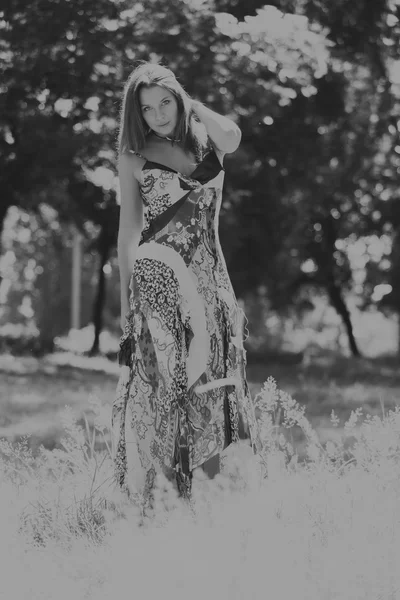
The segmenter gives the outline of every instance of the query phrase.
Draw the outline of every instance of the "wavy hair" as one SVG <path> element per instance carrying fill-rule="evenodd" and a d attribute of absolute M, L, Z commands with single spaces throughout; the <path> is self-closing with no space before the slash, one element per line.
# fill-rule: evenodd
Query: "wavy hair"
<path fill-rule="evenodd" d="M 125 84 L 120 115 L 118 141 L 118 156 L 125 152 L 134 151 L 140 152 L 144 147 L 146 138 L 150 131 L 142 115 L 139 98 L 140 90 L 144 87 L 161 86 L 173 94 L 177 100 L 178 110 L 178 120 L 174 133 L 174 137 L 180 140 L 184 149 L 193 153 L 198 161 L 202 159 L 205 151 L 209 148 L 208 136 L 204 126 L 195 116 L 190 107 L 190 97 L 177 80 L 174 74 L 169 68 L 157 63 L 143 62 L 131 72 Z"/>

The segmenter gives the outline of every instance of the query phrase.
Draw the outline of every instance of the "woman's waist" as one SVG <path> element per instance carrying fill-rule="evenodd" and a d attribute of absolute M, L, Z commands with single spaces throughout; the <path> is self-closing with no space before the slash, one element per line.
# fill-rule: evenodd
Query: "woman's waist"
<path fill-rule="evenodd" d="M 228 277 L 228 273 L 224 256 L 221 247 L 215 240 L 215 236 L 205 235 L 195 239 L 178 239 L 174 236 L 162 235 L 145 241 L 141 241 L 136 252 L 136 261 L 147 259 L 152 259 L 171 264 L 179 263 L 183 262 L 187 268 L 191 268 L 195 271 L 199 268 Z"/>
<path fill-rule="evenodd" d="M 156 261 L 158 267 L 164 264 L 167 270 L 171 270 L 182 283 L 189 277 L 197 286 L 199 291 L 210 290 L 217 295 L 235 297 L 233 289 L 222 252 L 216 247 L 207 246 L 202 243 L 198 247 L 185 249 L 166 242 L 147 241 L 141 244 L 138 248 L 133 273 L 139 269 L 142 273 L 143 267 L 143 262 L 150 262 L 146 268 L 150 275 L 153 267 L 151 262 Z M 209 296 L 209 291 L 205 294 Z"/>

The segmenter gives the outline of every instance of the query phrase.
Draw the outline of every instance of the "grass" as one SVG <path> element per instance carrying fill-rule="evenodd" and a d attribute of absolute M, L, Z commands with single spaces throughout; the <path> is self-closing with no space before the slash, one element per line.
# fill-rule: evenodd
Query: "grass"
<path fill-rule="evenodd" d="M 105 415 L 100 399 L 95 406 L 91 423 L 75 419 L 90 403 L 78 398 L 108 379 L 111 387 L 115 373 L 101 374 L 87 363 L 84 377 L 73 368 L 60 365 L 61 358 L 52 358 L 54 371 L 43 362 L 39 367 L 30 362 L 32 398 L 48 391 L 45 401 L 36 403 L 37 409 L 55 404 L 52 394 L 58 387 L 51 377 L 61 383 L 61 390 L 72 389 L 75 407 L 59 413 L 64 430 L 53 450 L 39 448 L 33 452 L 28 439 L 15 443 L 0 439 L 0 547 L 2 571 L 1 592 L 7 600 L 48 599 L 106 600 L 131 593 L 145 600 L 149 600 L 172 592 L 176 600 L 218 597 L 224 600 L 261 599 L 265 598 L 307 600 L 397 600 L 400 596 L 400 574 L 397 563 L 400 547 L 400 522 L 397 515 L 400 496 L 400 408 L 360 419 L 360 409 L 354 405 L 349 419 L 340 429 L 334 414 L 330 421 L 332 431 L 336 431 L 338 440 L 324 445 L 305 416 L 309 412 L 271 379 L 251 385 L 260 388 L 254 399 L 261 411 L 260 428 L 265 450 L 258 461 L 250 459 L 239 446 L 231 447 L 226 473 L 212 481 L 196 478 L 192 505 L 183 505 L 167 481 L 158 480 L 155 509 L 151 518 L 144 516 L 137 498 L 129 501 L 114 486 Z M 383 393 L 385 387 L 379 377 L 393 377 L 393 391 L 397 387 L 395 370 L 359 364 L 344 369 L 325 364 L 330 382 L 336 374 L 351 385 L 370 368 L 371 378 Z M 291 367 L 287 380 L 295 385 L 301 372 L 305 376 L 297 392 L 316 388 L 317 364 L 312 367 Z M 294 427 L 301 430 L 305 441 L 305 460 L 300 462 L 296 446 L 287 442 Z M 12 377 L 8 371 L 8 391 L 12 391 Z M 16 422 L 21 417 L 13 413 L 9 420 Z M 261 367 L 250 367 L 251 377 Z M 368 376 L 358 384 L 368 386 Z M 14 365 L 14 371 L 29 368 Z M 15 577 L 22 567 L 24 577 Z M 102 388 L 108 402 L 108 389 Z"/>
<path fill-rule="evenodd" d="M 16 441 L 29 434 L 31 446 L 36 449 L 42 444 L 49 450 L 59 446 L 59 440 L 63 433 L 61 414 L 66 405 L 70 406 L 78 420 L 82 419 L 84 410 L 89 412 L 88 417 L 91 421 L 90 400 L 93 396 L 99 399 L 100 403 L 106 405 L 111 403 L 114 395 L 118 373 L 118 365 L 101 358 L 91 359 L 64 353 L 40 359 L 4 356 L 0 357 L 0 436 L 9 440 Z"/>
<path fill-rule="evenodd" d="M 399 359 L 394 356 L 383 356 L 378 359 L 344 357 L 326 351 L 305 364 L 301 362 L 289 364 L 284 360 L 271 361 L 266 364 L 259 363 L 249 367 L 248 373 L 253 393 L 258 393 L 259 382 L 270 376 L 275 378 L 280 388 L 292 395 L 300 404 L 306 406 L 306 416 L 324 444 L 329 440 L 336 440 L 343 430 L 342 426 L 349 418 L 352 411 L 359 407 L 373 416 L 383 416 L 383 410 L 390 410 L 400 403 L 400 380 Z M 300 455 L 304 455 L 304 437 L 299 429 L 295 427 L 293 434 Z M 339 418 L 341 426 L 334 428 L 330 420 L 332 409 Z"/>
<path fill-rule="evenodd" d="M 78 421 L 82 422 L 84 410 L 88 415 L 88 419 L 92 424 L 92 414 L 89 401 L 91 397 L 97 398 L 103 405 L 111 407 L 118 375 L 118 364 L 102 358 L 89 358 L 63 352 L 40 359 L 0 356 L 0 438 L 16 441 L 27 435 L 31 436 L 30 443 L 35 450 L 42 444 L 49 449 L 57 448 L 63 432 L 60 416 L 65 405 L 69 405 Z M 279 387 L 293 396 L 298 402 L 306 407 L 306 415 L 322 442 L 337 440 L 344 423 L 355 408 L 360 407 L 372 415 L 382 415 L 382 404 L 386 410 L 393 409 L 400 400 L 400 373 L 396 358 L 366 359 L 352 359 L 326 353 L 315 357 L 308 363 L 290 363 L 282 357 L 249 365 L 247 370 L 250 387 L 253 397 L 260 391 L 263 382 L 271 375 L 277 382 Z M 305 456 L 305 436 L 299 427 L 294 427 L 290 437 L 296 444 L 300 458 Z M 329 418 L 333 409 L 343 424 L 337 428 L 333 428 Z"/>

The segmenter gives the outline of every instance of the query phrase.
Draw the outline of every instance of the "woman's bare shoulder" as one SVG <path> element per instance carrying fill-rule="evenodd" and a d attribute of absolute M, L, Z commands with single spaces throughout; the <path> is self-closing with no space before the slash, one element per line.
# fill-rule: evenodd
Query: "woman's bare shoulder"
<path fill-rule="evenodd" d="M 144 164 L 147 159 L 140 153 L 132 150 L 121 153 L 118 159 L 118 169 L 120 176 L 126 174 L 133 173 L 134 176 L 139 182 L 141 177 L 141 172 Z"/>

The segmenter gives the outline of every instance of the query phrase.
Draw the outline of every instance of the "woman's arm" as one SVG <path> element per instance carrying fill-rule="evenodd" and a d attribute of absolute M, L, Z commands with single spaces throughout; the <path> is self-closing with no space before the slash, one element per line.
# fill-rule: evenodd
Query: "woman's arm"
<path fill-rule="evenodd" d="M 210 138 L 218 150 L 224 153 L 233 153 L 238 147 L 241 140 L 241 130 L 232 120 L 215 112 L 208 108 L 200 102 L 196 100 L 192 100 L 192 109 L 204 125 Z"/>
<path fill-rule="evenodd" d="M 124 329 L 125 325 L 125 318 L 129 309 L 129 284 L 131 275 L 136 258 L 136 254 L 140 239 L 141 232 L 143 228 L 143 205 L 139 189 L 138 183 L 133 174 L 133 157 L 127 154 L 122 154 L 118 163 L 118 170 L 120 186 L 120 215 L 118 237 L 118 259 L 120 274 L 121 321 L 121 328 Z"/>

